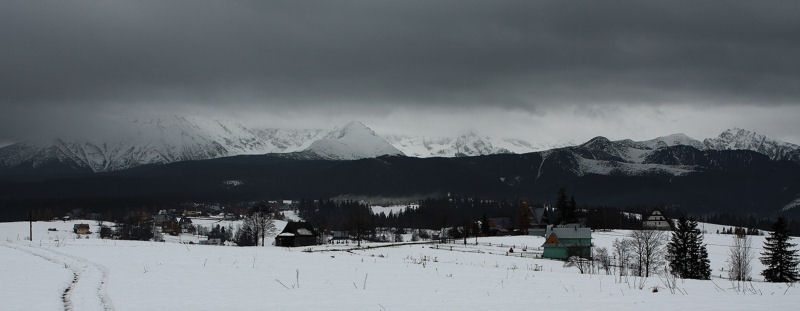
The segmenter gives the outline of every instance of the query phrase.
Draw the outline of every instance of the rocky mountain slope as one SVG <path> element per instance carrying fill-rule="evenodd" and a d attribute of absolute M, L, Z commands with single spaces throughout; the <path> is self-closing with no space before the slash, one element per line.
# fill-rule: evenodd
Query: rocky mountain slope
<path fill-rule="evenodd" d="M 725 130 L 716 138 L 705 139 L 703 143 L 705 148 L 715 150 L 748 150 L 755 151 L 768 156 L 771 160 L 783 160 L 800 161 L 800 146 L 790 143 L 769 138 L 764 135 L 748 130 L 737 128 Z"/>

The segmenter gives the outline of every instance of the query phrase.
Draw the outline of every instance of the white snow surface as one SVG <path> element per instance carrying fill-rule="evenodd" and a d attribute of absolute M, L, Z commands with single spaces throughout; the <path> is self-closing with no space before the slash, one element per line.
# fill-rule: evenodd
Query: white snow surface
<path fill-rule="evenodd" d="M 471 131 L 464 134 L 453 137 L 435 137 L 392 135 L 386 136 L 387 141 L 402 151 L 405 155 L 416 157 L 441 157 L 474 156 L 509 153 L 526 153 L 540 151 L 572 145 L 572 143 L 546 143 L 534 144 L 521 139 L 511 138 L 503 138 L 483 136 Z"/>
<path fill-rule="evenodd" d="M 582 275 L 573 267 L 565 267 L 561 261 L 536 258 L 544 238 L 529 236 L 491 237 L 468 240 L 469 244 L 418 244 L 366 249 L 327 245 L 304 248 L 208 246 L 171 243 L 91 239 L 74 239 L 74 235 L 60 230 L 71 227 L 71 223 L 34 223 L 34 242 L 21 239 L 27 231 L 27 223 L 0 223 L 0 270 L 4 279 L 0 284 L 0 297 L 4 310 L 65 310 L 61 297 L 65 287 L 72 282 L 73 267 L 80 275 L 69 298 L 75 310 L 160 310 L 170 307 L 191 310 L 300 310 L 318 309 L 339 310 L 510 310 L 531 308 L 577 310 L 793 310 L 800 302 L 800 287 L 760 282 L 761 264 L 755 259 L 752 285 L 759 294 L 743 294 L 733 289 L 730 281 L 721 278 L 732 235 L 705 234 L 713 271 L 712 281 L 679 280 L 678 285 L 686 294 L 672 294 L 658 277 L 646 278 L 644 289 L 638 289 L 632 282 L 605 274 Z M 613 241 L 624 237 L 628 231 L 593 232 L 594 246 L 610 248 Z M 764 237 L 753 237 L 754 252 L 760 252 Z M 46 234 L 47 227 L 58 227 L 59 231 L 50 235 Z M 366 243 L 368 247 L 392 245 L 388 243 Z"/>
<path fill-rule="evenodd" d="M 659 164 L 630 163 L 579 158 L 579 175 L 589 174 L 608 175 L 640 175 L 648 173 L 664 173 L 675 176 L 684 175 L 695 171 L 692 166 L 688 166 L 667 165 Z"/>
<path fill-rule="evenodd" d="M 384 155 L 404 155 L 403 153 L 362 123 L 354 121 L 349 123 L 343 127 L 332 131 L 323 138 L 313 142 L 305 151 L 315 154 L 326 159 L 345 160 L 352 160 L 366 158 L 372 158 Z"/>
<path fill-rule="evenodd" d="M 669 135 L 656 138 L 651 140 L 639 141 L 638 143 L 646 146 L 652 149 L 656 149 L 666 147 L 681 145 L 691 146 L 701 150 L 704 149 L 703 143 L 682 133 L 678 133 Z"/>

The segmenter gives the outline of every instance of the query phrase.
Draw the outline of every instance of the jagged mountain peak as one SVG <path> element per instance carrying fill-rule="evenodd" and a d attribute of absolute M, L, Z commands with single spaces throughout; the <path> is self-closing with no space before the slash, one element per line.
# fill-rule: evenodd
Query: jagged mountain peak
<path fill-rule="evenodd" d="M 749 150 L 761 153 L 773 160 L 785 160 L 800 161 L 800 146 L 790 143 L 770 138 L 765 135 L 749 130 L 735 127 L 724 131 L 717 138 L 710 138 L 703 141 L 704 146 L 708 149 L 717 150 Z"/>
<path fill-rule="evenodd" d="M 333 130 L 323 138 L 313 142 L 304 152 L 312 154 L 325 159 L 350 160 L 366 158 L 372 158 L 384 155 L 404 155 L 404 153 L 396 148 L 385 139 L 377 134 L 370 128 L 360 122 L 355 121 L 351 121 L 344 126 Z"/>
<path fill-rule="evenodd" d="M 603 136 L 597 136 L 582 144 L 581 143 L 581 147 L 594 149 L 595 148 L 604 148 L 612 143 L 611 142 L 608 138 L 607 138 Z"/>

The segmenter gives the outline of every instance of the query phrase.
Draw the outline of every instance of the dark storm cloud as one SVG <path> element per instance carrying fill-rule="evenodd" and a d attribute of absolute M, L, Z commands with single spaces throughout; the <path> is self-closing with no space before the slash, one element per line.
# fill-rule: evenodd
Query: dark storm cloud
<path fill-rule="evenodd" d="M 9 132 L 40 116 L 44 110 L 76 114 L 103 109 L 108 111 L 164 108 L 192 105 L 225 109 L 364 109 L 389 110 L 395 107 L 503 107 L 533 111 L 547 110 L 556 105 L 689 103 L 699 105 L 747 104 L 776 106 L 799 103 L 800 87 L 800 6 L 796 1 L 385 1 L 180 1 L 3 1 L 0 5 L 0 102 L 2 130 Z"/>

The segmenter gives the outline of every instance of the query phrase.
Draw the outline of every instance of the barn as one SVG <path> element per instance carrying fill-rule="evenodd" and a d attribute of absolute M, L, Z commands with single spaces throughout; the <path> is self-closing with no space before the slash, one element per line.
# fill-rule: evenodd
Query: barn
<path fill-rule="evenodd" d="M 90 228 L 89 224 L 75 224 L 73 227 L 73 229 L 74 233 L 79 234 L 90 234 Z"/>
<path fill-rule="evenodd" d="M 283 231 L 276 236 L 275 241 L 275 246 L 293 247 L 313 245 L 318 244 L 318 234 L 312 225 L 306 222 L 297 222 L 289 221 Z"/>

